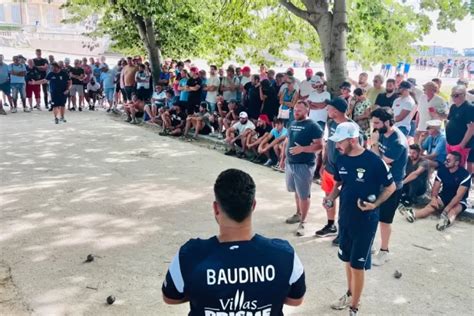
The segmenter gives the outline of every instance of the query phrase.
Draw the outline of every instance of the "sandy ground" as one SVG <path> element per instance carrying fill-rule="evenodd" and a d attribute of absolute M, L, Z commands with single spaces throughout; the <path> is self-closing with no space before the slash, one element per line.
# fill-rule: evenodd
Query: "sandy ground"
<path fill-rule="evenodd" d="M 211 210 L 213 181 L 221 171 L 230 167 L 243 169 L 253 176 L 257 184 L 257 209 L 254 216 L 255 231 L 265 235 L 288 239 L 297 250 L 306 268 L 308 290 L 305 302 L 301 307 L 284 309 L 287 315 L 344 315 L 348 312 L 333 312 L 328 305 L 345 291 L 344 270 L 329 239 L 317 239 L 312 236 L 297 238 L 291 233 L 295 227 L 284 224 L 284 219 L 295 211 L 292 196 L 285 191 L 283 175 L 249 162 L 225 156 L 218 151 L 169 138 L 161 137 L 149 129 L 129 125 L 112 119 L 102 112 L 68 113 L 68 124 L 53 125 L 50 112 L 10 114 L 0 120 L 0 315 L 186 315 L 187 305 L 169 307 L 161 301 L 161 284 L 169 262 L 181 244 L 195 236 L 207 237 L 215 234 L 217 228 Z M 366 274 L 366 287 L 362 301 L 361 314 L 435 315 L 439 314 L 468 315 L 474 308 L 473 281 L 473 225 L 461 221 L 444 233 L 435 230 L 435 218 L 409 224 L 397 214 L 391 248 L 392 260 L 383 267 L 375 267 Z M 321 189 L 314 185 L 310 220 L 312 233 L 325 222 L 325 214 L 321 206 Z M 106 297 L 112 294 L 118 298 L 112 307 L 105 304 Z M 95 254 L 97 258 L 93 263 L 82 263 L 88 254 Z M 393 274 L 396 268 L 403 273 L 402 279 L 394 279 Z"/>

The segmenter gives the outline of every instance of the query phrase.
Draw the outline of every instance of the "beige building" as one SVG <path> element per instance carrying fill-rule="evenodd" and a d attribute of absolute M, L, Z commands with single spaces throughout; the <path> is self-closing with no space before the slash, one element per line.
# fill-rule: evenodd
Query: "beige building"
<path fill-rule="evenodd" d="M 64 17 L 64 12 L 60 8 L 61 5 L 67 1 L 63 0 L 19 0 L 15 1 L 9 0 L 0 0 L 0 24 L 9 24 L 25 26 L 40 26 L 46 28 L 53 28 L 61 26 L 61 21 Z"/>

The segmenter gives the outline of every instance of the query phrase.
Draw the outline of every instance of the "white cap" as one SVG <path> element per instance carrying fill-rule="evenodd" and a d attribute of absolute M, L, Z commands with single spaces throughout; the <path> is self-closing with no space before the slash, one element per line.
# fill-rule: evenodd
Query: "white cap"
<path fill-rule="evenodd" d="M 314 75 L 311 79 L 311 84 L 323 84 L 324 82 L 320 76 L 316 75 Z"/>
<path fill-rule="evenodd" d="M 335 133 L 328 139 L 334 142 L 338 142 L 351 138 L 358 138 L 360 134 L 359 131 L 359 127 L 356 123 L 352 122 L 343 122 L 345 123 L 340 123 L 337 127 Z"/>
<path fill-rule="evenodd" d="M 442 121 L 437 119 L 433 119 L 435 120 L 430 120 L 426 122 L 427 126 L 437 127 L 441 127 L 442 123 Z"/>
<path fill-rule="evenodd" d="M 244 111 L 239 114 L 239 118 L 248 118 L 248 114 Z"/>

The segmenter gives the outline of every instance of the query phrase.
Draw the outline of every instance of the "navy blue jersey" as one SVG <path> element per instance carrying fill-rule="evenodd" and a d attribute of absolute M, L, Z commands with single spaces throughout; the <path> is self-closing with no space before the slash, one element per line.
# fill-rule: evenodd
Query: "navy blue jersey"
<path fill-rule="evenodd" d="M 295 299 L 302 298 L 306 290 L 304 270 L 298 257 L 288 242 L 283 240 L 266 238 L 260 235 L 256 235 L 249 241 L 227 242 L 220 243 L 216 237 L 205 240 L 199 239 L 192 239 L 182 246 L 171 264 L 162 287 L 162 292 L 166 297 L 177 300 L 188 298 L 190 303 L 190 315 L 222 316 L 231 315 L 244 315 L 248 316 L 265 315 L 283 315 L 282 310 L 284 300 L 288 297 Z"/>
<path fill-rule="evenodd" d="M 393 160 L 390 170 L 397 188 L 397 190 L 402 188 L 403 186 L 402 182 L 405 177 L 406 166 L 408 159 L 408 142 L 405 136 L 398 128 L 394 127 L 394 132 L 388 137 L 383 136 L 385 135 L 380 135 L 379 140 L 379 149 L 383 156 Z"/>
<path fill-rule="evenodd" d="M 59 73 L 51 72 L 46 76 L 46 80 L 48 80 L 49 81 L 50 91 L 52 98 L 59 97 L 57 98 L 62 98 L 64 97 L 64 93 L 67 89 L 68 85 L 68 82 L 70 79 L 69 75 L 64 71 L 61 70 Z"/>
<path fill-rule="evenodd" d="M 387 165 L 374 153 L 365 149 L 363 153 L 355 157 L 344 155 L 339 156 L 336 162 L 337 171 L 334 176 L 334 180 L 338 182 L 342 182 L 342 186 L 340 194 L 339 225 L 345 227 L 349 227 L 352 229 L 363 229 L 364 225 L 367 221 L 378 222 L 379 218 L 379 212 L 378 208 L 371 211 L 362 211 L 357 205 L 358 198 L 367 202 L 369 194 L 378 197 L 384 187 L 391 185 L 393 181 L 392 176 L 388 169 Z"/>
<path fill-rule="evenodd" d="M 469 191 L 471 184 L 471 176 L 467 170 L 461 167 L 459 167 L 453 174 L 442 164 L 437 171 L 436 181 L 440 181 L 442 185 L 442 189 L 439 195 L 441 199 L 445 202 L 449 203 L 455 196 L 460 186 L 464 186 L 468 189 L 460 202 L 466 202 L 468 197 Z"/>
<path fill-rule="evenodd" d="M 301 121 L 293 121 L 288 128 L 288 138 L 287 155 L 287 159 L 290 164 L 306 164 L 315 165 L 315 153 L 301 153 L 297 155 L 291 155 L 289 152 L 289 148 L 296 146 L 296 144 L 303 146 L 309 146 L 316 139 L 321 139 L 323 134 L 321 127 L 310 119 L 308 119 Z"/>

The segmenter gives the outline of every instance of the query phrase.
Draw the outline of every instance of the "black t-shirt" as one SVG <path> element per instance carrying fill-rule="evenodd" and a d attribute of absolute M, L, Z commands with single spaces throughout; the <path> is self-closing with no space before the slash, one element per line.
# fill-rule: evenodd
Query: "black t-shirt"
<path fill-rule="evenodd" d="M 175 110 L 171 110 L 170 112 L 172 124 L 173 126 L 177 126 L 181 124 L 186 121 L 186 115 L 184 111 L 180 111 L 178 114 Z"/>
<path fill-rule="evenodd" d="M 366 202 L 371 194 L 378 197 L 384 188 L 392 184 L 393 180 L 392 176 L 388 169 L 387 165 L 374 153 L 368 150 L 364 150 L 362 154 L 354 157 L 345 155 L 341 155 L 337 158 L 336 165 L 336 171 L 334 175 L 334 180 L 342 183 L 340 195 L 339 220 L 340 227 L 344 227 L 356 231 L 364 231 L 368 225 L 378 222 L 379 218 L 379 208 L 369 211 L 363 211 L 359 209 L 357 202 L 358 198 Z"/>
<path fill-rule="evenodd" d="M 194 87 L 198 85 L 201 87 L 196 91 L 189 91 L 188 102 L 189 105 L 198 107 L 201 101 L 201 99 L 202 83 L 201 78 L 194 79 L 196 78 L 189 78 L 187 82 L 187 86 L 190 87 Z"/>
<path fill-rule="evenodd" d="M 463 197 L 461 201 L 466 203 L 469 193 L 469 189 L 471 185 L 471 176 L 467 170 L 461 167 L 459 167 L 453 174 L 443 165 L 441 165 L 437 172 L 436 181 L 442 182 L 442 190 L 439 195 L 443 202 L 444 203 L 449 203 L 456 195 L 458 189 L 461 186 L 467 187 L 468 189 Z"/>
<path fill-rule="evenodd" d="M 270 133 L 270 132 L 272 129 L 272 127 L 268 125 L 264 126 L 266 127 L 262 126 L 256 126 L 255 130 L 259 138 L 265 135 L 265 133 Z"/>
<path fill-rule="evenodd" d="M 80 76 L 81 75 L 85 74 L 84 69 L 83 69 L 80 67 L 72 67 L 70 71 L 70 75 Z M 83 83 L 84 82 L 80 80 L 75 78 L 72 78 L 72 84 L 75 85 L 82 85 Z"/>
<path fill-rule="evenodd" d="M 448 118 L 448 122 L 446 128 L 446 137 L 448 145 L 456 145 L 460 144 L 467 130 L 467 125 L 472 122 L 474 122 L 474 106 L 465 101 L 462 105 L 458 107 L 453 104 L 449 111 Z M 467 146 L 467 147 L 471 148 L 473 144 L 473 140 L 472 137 Z"/>
<path fill-rule="evenodd" d="M 394 181 L 397 186 L 397 189 L 401 189 L 403 185 L 402 182 L 405 177 L 406 167 L 407 162 L 408 158 L 408 142 L 404 134 L 396 127 L 394 131 L 388 138 L 383 135 L 379 135 L 379 148 L 380 152 L 383 156 L 393 160 L 390 167 L 390 171 L 393 175 Z"/>
<path fill-rule="evenodd" d="M 66 98 L 64 94 L 68 86 L 68 82 L 70 79 L 68 74 L 64 71 L 60 71 L 59 73 L 51 72 L 46 76 L 46 80 L 50 81 L 49 82 L 49 87 L 51 95 L 53 101 L 53 103 L 55 99 L 58 100 L 62 100 Z"/>
<path fill-rule="evenodd" d="M 192 239 L 182 246 L 170 265 L 169 269 L 162 287 L 162 293 L 168 298 L 177 300 L 189 298 L 190 310 L 189 315 L 229 315 L 253 315 L 281 316 L 284 302 L 286 298 L 299 299 L 304 296 L 306 289 L 304 268 L 299 258 L 292 247 L 287 241 L 279 239 L 270 239 L 256 234 L 250 241 L 221 242 L 215 237 L 208 239 Z"/>
<path fill-rule="evenodd" d="M 279 106 L 279 102 L 277 92 L 274 87 L 270 86 L 269 88 L 263 89 L 262 93 L 266 97 L 264 101 L 263 109 L 262 114 L 266 114 L 272 122 L 276 115 L 277 117 Z"/>
<path fill-rule="evenodd" d="M 43 58 L 34 58 L 33 60 L 34 66 L 38 67 L 39 66 L 49 65 L 49 63 L 47 59 Z M 37 68 L 36 68 L 39 72 L 41 76 L 39 80 L 44 79 L 45 79 L 47 72 L 48 71 L 42 71 Z"/>
<path fill-rule="evenodd" d="M 312 143 L 314 139 L 321 139 L 323 135 L 323 132 L 320 126 L 312 121 L 311 119 L 307 119 L 302 121 L 293 121 L 288 129 L 288 145 L 286 149 L 286 154 L 288 162 L 292 164 L 305 164 L 314 165 L 316 156 L 315 153 L 301 153 L 297 155 L 293 155 L 289 153 L 289 148 L 296 146 L 297 143 L 301 146 L 308 146 Z"/>
<path fill-rule="evenodd" d="M 396 93 L 395 93 L 391 96 L 389 97 L 388 98 L 386 93 L 379 93 L 375 101 L 375 104 L 381 107 L 387 107 L 392 108 L 393 102 L 394 104 L 395 99 L 397 99 L 399 95 Z"/>
<path fill-rule="evenodd" d="M 71 65 L 67 65 L 66 67 L 65 65 L 64 71 L 69 75 L 71 72 L 73 68 Z"/>
<path fill-rule="evenodd" d="M 247 112 L 250 118 L 255 119 L 257 119 L 260 114 L 260 110 L 261 108 L 262 102 L 260 98 L 260 94 L 259 87 L 256 87 L 252 84 L 247 83 L 245 86 L 246 88 L 247 98 L 247 102 L 246 106 L 247 108 Z"/>
<path fill-rule="evenodd" d="M 36 67 L 30 68 L 27 65 L 27 73 L 25 79 L 25 80 L 27 83 L 32 80 L 37 81 L 43 79 L 41 73 Z"/>

